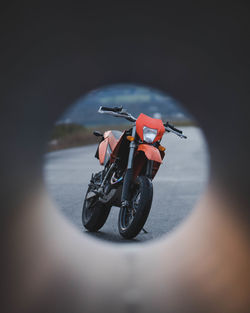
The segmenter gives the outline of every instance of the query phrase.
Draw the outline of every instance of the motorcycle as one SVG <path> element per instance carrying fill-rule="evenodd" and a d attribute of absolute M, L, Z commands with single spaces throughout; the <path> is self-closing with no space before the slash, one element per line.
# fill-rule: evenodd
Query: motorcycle
<path fill-rule="evenodd" d="M 157 173 L 165 155 L 165 149 L 160 143 L 165 132 L 171 132 L 182 138 L 187 138 L 181 131 L 168 123 L 163 124 L 162 120 L 150 117 L 141 113 L 137 119 L 121 107 L 115 107 L 111 108 L 102 106 L 98 109 L 98 113 L 124 118 L 129 121 L 135 123 L 131 128 L 123 132 L 116 130 L 108 130 L 103 134 L 98 131 L 94 131 L 94 135 L 101 138 L 95 156 L 104 168 L 102 171 L 92 174 L 83 204 L 82 217 L 82 222 L 85 228 L 91 232 L 96 232 L 105 224 L 112 206 L 120 207 L 118 222 L 119 233 L 123 238 L 130 239 L 136 237 L 143 228 L 150 211 L 153 197 L 153 188 L 152 181 Z"/>

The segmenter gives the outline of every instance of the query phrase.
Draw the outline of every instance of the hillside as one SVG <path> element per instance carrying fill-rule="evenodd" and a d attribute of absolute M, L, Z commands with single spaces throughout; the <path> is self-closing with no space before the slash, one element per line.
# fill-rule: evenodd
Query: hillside
<path fill-rule="evenodd" d="M 98 114 L 97 111 L 100 105 L 107 106 L 122 106 L 128 110 L 132 114 L 136 117 L 141 113 L 147 114 L 152 117 L 162 118 L 164 120 L 184 120 L 184 121 L 192 119 L 191 117 L 176 100 L 169 96 L 153 89 L 135 85 L 129 85 L 123 84 L 103 88 L 92 91 L 88 95 L 81 98 L 68 109 L 58 122 L 59 123 L 74 123 L 86 126 L 120 123 L 126 123 L 126 121 L 121 119 L 117 120 L 113 117 Z"/>

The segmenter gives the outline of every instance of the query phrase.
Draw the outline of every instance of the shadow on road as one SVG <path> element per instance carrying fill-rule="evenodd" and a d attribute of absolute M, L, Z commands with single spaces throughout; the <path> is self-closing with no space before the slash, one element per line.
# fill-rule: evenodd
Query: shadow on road
<path fill-rule="evenodd" d="M 115 236 L 114 233 L 102 232 L 101 231 L 95 232 L 91 232 L 85 231 L 83 232 L 89 236 L 94 237 L 99 239 L 116 243 L 116 242 L 123 243 L 139 243 L 143 241 L 144 240 L 139 240 L 138 238 L 134 238 L 134 239 L 127 240 L 121 237 Z"/>

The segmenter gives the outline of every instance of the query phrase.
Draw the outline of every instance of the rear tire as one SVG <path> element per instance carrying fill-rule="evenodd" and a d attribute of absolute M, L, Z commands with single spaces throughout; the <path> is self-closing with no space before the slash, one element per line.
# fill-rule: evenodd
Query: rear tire
<path fill-rule="evenodd" d="M 102 228 L 106 221 L 110 212 L 111 207 L 110 205 L 108 206 L 98 200 L 98 196 L 92 197 L 89 201 L 87 198 L 88 195 L 91 191 L 90 187 L 89 187 L 86 194 L 83 205 L 82 214 L 82 221 L 83 225 L 88 231 L 92 232 L 96 232 L 100 229 Z"/>
<path fill-rule="evenodd" d="M 138 234 L 142 229 L 146 221 L 150 211 L 152 202 L 153 194 L 153 188 L 151 180 L 145 176 L 138 176 L 135 181 L 132 193 L 131 210 L 129 210 L 123 206 L 120 210 L 118 223 L 119 231 L 122 237 L 127 239 L 131 239 L 138 235 Z"/>

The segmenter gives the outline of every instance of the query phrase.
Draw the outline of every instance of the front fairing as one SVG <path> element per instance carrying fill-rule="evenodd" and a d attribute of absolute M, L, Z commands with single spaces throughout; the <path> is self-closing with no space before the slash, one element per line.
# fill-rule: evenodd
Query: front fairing
<path fill-rule="evenodd" d="M 152 142 L 153 143 L 154 143 L 160 140 L 165 132 L 165 128 L 162 121 L 163 120 L 152 118 L 142 113 L 141 113 L 137 119 L 136 124 L 136 131 L 141 141 L 145 141 L 144 140 L 143 128 L 146 127 L 155 130 L 157 130 L 157 134 Z"/>

